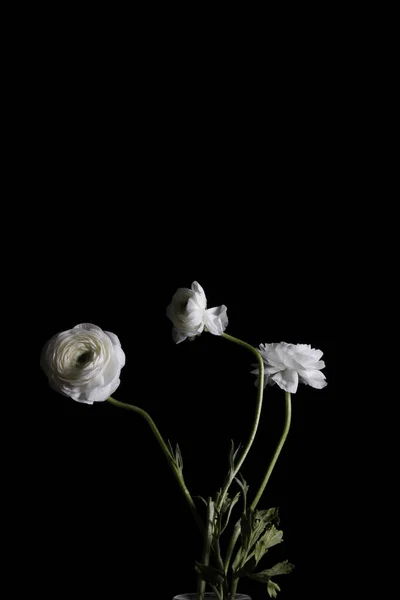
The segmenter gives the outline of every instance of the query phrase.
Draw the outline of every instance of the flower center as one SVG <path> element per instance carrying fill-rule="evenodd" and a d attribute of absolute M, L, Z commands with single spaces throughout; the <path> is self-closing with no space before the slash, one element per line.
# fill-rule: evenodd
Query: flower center
<path fill-rule="evenodd" d="M 88 363 L 92 358 L 93 355 L 91 351 L 89 349 L 78 356 L 76 360 L 76 364 L 81 367 Z"/>

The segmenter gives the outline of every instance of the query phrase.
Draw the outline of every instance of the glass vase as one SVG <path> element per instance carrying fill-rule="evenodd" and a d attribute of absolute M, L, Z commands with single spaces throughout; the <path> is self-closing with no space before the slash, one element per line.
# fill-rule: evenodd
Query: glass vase
<path fill-rule="evenodd" d="M 189 593 L 185 594 L 181 594 L 174 597 L 173 600 L 197 600 L 197 593 Z M 204 595 L 204 599 L 207 600 L 217 600 L 217 595 L 213 592 L 206 592 Z M 251 600 L 251 597 L 245 594 L 237 593 L 235 595 L 235 600 Z"/>

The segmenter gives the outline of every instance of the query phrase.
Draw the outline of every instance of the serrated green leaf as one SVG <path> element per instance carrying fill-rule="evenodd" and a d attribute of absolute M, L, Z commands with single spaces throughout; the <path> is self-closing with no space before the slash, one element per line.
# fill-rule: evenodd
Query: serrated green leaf
<path fill-rule="evenodd" d="M 257 541 L 255 545 L 254 554 L 257 564 L 263 556 L 268 552 L 268 549 L 264 547 L 264 545 L 259 541 Z"/>
<path fill-rule="evenodd" d="M 285 560 L 285 561 L 278 563 L 271 568 L 264 571 L 262 572 L 266 573 L 269 577 L 277 576 L 275 575 L 281 575 L 288 574 L 294 569 L 294 565 Z"/>
<path fill-rule="evenodd" d="M 290 563 L 287 560 L 282 562 L 275 565 L 271 569 L 267 569 L 257 573 L 254 573 L 249 576 L 250 578 L 262 583 L 267 583 L 273 575 L 274 576 L 288 574 L 294 569 L 294 565 Z"/>
<path fill-rule="evenodd" d="M 255 510 L 255 521 L 260 520 L 266 524 L 272 523 L 278 526 L 280 522 L 279 515 L 279 508 L 269 508 L 271 509 L 259 510 Z"/>
<path fill-rule="evenodd" d="M 195 565 L 196 572 L 201 574 L 202 578 L 207 582 L 213 585 L 217 585 L 224 582 L 225 578 L 225 574 L 222 570 L 206 565 L 200 563 L 196 561 L 196 567 Z"/>
<path fill-rule="evenodd" d="M 273 525 L 269 528 L 268 528 L 260 540 L 260 544 L 261 543 L 265 549 L 275 546 L 283 541 L 283 531 L 276 529 L 275 525 Z"/>
<path fill-rule="evenodd" d="M 253 548 L 257 541 L 264 532 L 272 527 L 272 523 L 278 519 L 277 514 L 277 509 L 269 509 L 266 511 L 256 511 L 253 521 L 253 530 L 250 543 L 250 547 Z"/>

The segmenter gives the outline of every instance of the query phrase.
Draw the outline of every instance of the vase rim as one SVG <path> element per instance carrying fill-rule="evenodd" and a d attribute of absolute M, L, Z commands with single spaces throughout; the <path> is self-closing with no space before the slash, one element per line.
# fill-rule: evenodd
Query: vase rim
<path fill-rule="evenodd" d="M 175 596 L 173 600 L 197 600 L 197 593 L 187 593 L 185 594 L 180 594 L 176 596 Z M 235 600 L 251 600 L 250 596 L 246 594 L 236 593 L 235 596 Z M 211 600 L 215 600 L 217 597 L 215 593 L 213 592 L 205 592 L 204 597 L 206 599 Z"/>

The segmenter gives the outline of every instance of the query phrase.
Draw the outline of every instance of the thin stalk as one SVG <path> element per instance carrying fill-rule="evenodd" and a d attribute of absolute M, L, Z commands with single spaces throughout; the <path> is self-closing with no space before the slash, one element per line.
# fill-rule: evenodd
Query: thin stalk
<path fill-rule="evenodd" d="M 280 440 L 270 464 L 268 469 L 265 475 L 262 483 L 250 507 L 254 510 L 256 507 L 262 495 L 269 480 L 276 463 L 283 447 L 290 429 L 292 408 L 291 407 L 291 395 L 289 392 L 285 392 L 285 406 L 286 410 L 285 423 L 284 429 Z"/>
<path fill-rule="evenodd" d="M 111 397 L 106 400 L 116 407 L 135 412 L 144 418 L 149 425 L 161 448 L 175 477 L 196 522 L 201 534 L 204 532 L 204 526 L 200 516 L 199 515 L 195 504 L 179 470 L 176 466 L 174 457 L 172 456 L 159 431 L 153 420 L 147 412 L 136 406 L 129 404 L 123 403 Z"/>
<path fill-rule="evenodd" d="M 202 559 L 202 565 L 208 566 L 209 564 L 210 554 L 212 542 L 212 538 L 214 529 L 214 523 L 215 507 L 213 501 L 209 496 L 207 504 L 206 531 L 203 550 Z M 198 575 L 197 596 L 197 600 L 204 600 L 205 589 L 206 587 L 206 581 L 202 576 L 200 571 Z"/>
<path fill-rule="evenodd" d="M 223 332 L 222 337 L 243 347 L 251 351 L 257 359 L 259 366 L 259 383 L 257 395 L 256 411 L 250 435 L 246 445 L 238 461 L 230 478 L 228 478 L 222 490 L 218 503 L 217 510 L 219 511 L 223 505 L 227 493 L 232 482 L 242 466 L 247 456 L 255 438 L 259 424 L 262 407 L 264 384 L 264 365 L 262 357 L 260 353 L 256 348 L 245 342 L 228 334 L 224 333 Z"/>
<path fill-rule="evenodd" d="M 263 480 L 261 485 L 251 505 L 251 509 L 255 509 L 262 495 L 269 480 L 275 465 L 281 452 L 287 437 L 290 428 L 292 411 L 291 406 L 291 395 L 289 392 L 285 392 L 285 403 L 286 411 L 284 428 L 279 442 Z M 240 521 L 237 521 L 233 534 L 229 543 L 225 561 L 225 573 L 228 572 L 230 561 L 238 538 L 240 534 Z M 231 590 L 232 596 L 236 591 L 238 581 L 234 579 Z"/>

